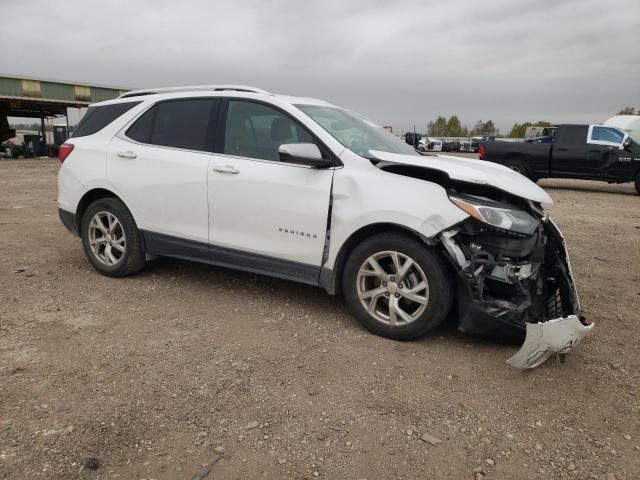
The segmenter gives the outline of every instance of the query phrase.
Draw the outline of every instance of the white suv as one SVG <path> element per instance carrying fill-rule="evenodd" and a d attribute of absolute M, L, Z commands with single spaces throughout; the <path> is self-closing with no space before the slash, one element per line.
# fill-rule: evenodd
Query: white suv
<path fill-rule="evenodd" d="M 533 368 L 554 353 L 567 353 L 593 327 L 582 318 L 563 238 L 541 207 L 552 200 L 541 188 L 524 177 L 498 164 L 452 157 L 423 156 L 385 130 L 344 109 L 319 100 L 276 95 L 248 86 L 205 86 L 135 91 L 91 106 L 71 137 L 60 149 L 58 214 L 67 228 L 80 236 L 88 259 L 99 272 L 116 278 L 141 270 L 150 255 L 163 255 L 229 267 L 320 286 L 333 295 L 342 291 L 354 315 L 371 332 L 401 341 L 425 335 L 441 324 L 451 310 L 461 331 L 528 339 L 523 347 L 509 362 L 516 367 Z"/>

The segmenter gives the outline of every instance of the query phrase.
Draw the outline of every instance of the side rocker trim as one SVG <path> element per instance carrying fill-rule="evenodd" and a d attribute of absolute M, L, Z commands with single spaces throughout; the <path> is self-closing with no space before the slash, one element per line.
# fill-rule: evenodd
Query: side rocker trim
<path fill-rule="evenodd" d="M 320 266 L 316 266 L 228 248 L 153 232 L 142 230 L 146 254 L 166 256 L 240 270 L 289 280 L 316 286 L 320 286 Z"/>

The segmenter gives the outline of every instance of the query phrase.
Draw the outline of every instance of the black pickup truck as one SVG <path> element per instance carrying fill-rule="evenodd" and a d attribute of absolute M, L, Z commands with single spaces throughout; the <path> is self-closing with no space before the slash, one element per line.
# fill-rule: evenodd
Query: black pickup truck
<path fill-rule="evenodd" d="M 598 180 L 614 183 L 635 182 L 635 189 L 640 194 L 640 145 L 625 132 L 617 128 L 599 125 L 559 125 L 551 143 L 530 143 L 499 141 L 486 141 L 482 143 L 479 151 L 481 160 L 489 161 L 502 164 L 536 181 L 541 178 L 568 178 Z"/>

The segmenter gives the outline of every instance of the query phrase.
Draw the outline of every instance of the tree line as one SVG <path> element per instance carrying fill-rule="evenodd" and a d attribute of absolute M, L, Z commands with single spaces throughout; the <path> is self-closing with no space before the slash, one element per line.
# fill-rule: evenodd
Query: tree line
<path fill-rule="evenodd" d="M 634 107 L 628 107 L 628 106 L 618 112 L 617 115 L 640 115 L 640 106 L 636 111 Z"/>
<path fill-rule="evenodd" d="M 430 121 L 427 125 L 427 136 L 432 137 L 466 137 L 473 136 L 498 135 L 499 133 L 492 120 L 485 121 L 479 120 L 471 130 L 466 125 L 462 125 L 457 115 L 453 115 L 447 119 L 439 115 L 435 121 Z"/>
<path fill-rule="evenodd" d="M 427 136 L 432 137 L 459 137 L 482 136 L 500 136 L 500 131 L 495 126 L 492 120 L 485 121 L 479 120 L 470 130 L 466 125 L 462 125 L 457 115 L 453 115 L 448 118 L 439 115 L 435 121 L 430 121 L 427 125 Z M 512 127 L 507 136 L 511 138 L 524 138 L 527 127 L 534 126 L 550 127 L 554 125 L 548 121 L 543 121 L 531 122 L 527 121 L 522 123 L 515 123 Z M 617 113 L 617 115 L 640 115 L 640 106 L 637 110 L 633 107 L 626 107 Z"/>
<path fill-rule="evenodd" d="M 470 130 L 466 125 L 462 125 L 456 114 L 448 118 L 439 115 L 435 121 L 430 121 L 427 125 L 427 136 L 432 137 L 460 137 L 483 136 L 500 136 L 501 133 L 492 120 L 483 121 L 479 119 L 474 126 Z M 526 127 L 533 126 L 553 126 L 549 121 L 540 121 L 538 122 L 527 122 L 514 124 L 507 136 L 511 138 L 524 138 Z"/>

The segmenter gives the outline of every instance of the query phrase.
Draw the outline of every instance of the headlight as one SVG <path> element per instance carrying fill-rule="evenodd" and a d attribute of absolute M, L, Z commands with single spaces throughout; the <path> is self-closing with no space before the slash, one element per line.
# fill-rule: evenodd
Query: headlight
<path fill-rule="evenodd" d="M 526 212 L 521 210 L 511 208 L 507 205 L 485 199 L 474 197 L 463 197 L 449 196 L 450 200 L 457 206 L 472 217 L 482 222 L 501 229 L 512 231 L 526 235 L 530 235 L 534 233 L 539 224 L 537 220 Z"/>

